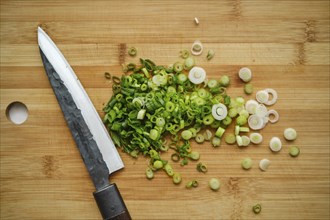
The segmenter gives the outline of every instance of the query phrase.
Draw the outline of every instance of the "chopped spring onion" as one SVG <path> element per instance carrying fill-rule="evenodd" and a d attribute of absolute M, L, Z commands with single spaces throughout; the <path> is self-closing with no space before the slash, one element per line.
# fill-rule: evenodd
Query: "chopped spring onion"
<path fill-rule="evenodd" d="M 158 130 L 154 129 L 151 129 L 149 135 L 150 139 L 155 140 L 157 140 L 159 138 L 159 134 Z"/>
<path fill-rule="evenodd" d="M 212 107 L 212 115 L 214 118 L 214 119 L 218 120 L 222 120 L 226 117 L 228 112 L 227 113 L 227 108 L 224 104 L 220 103 L 216 104 L 215 103 Z"/>
<path fill-rule="evenodd" d="M 260 144 L 263 140 L 263 138 L 261 134 L 259 133 L 251 133 L 250 136 L 250 141 L 254 144 Z"/>
<path fill-rule="evenodd" d="M 291 146 L 289 149 L 289 152 L 290 156 L 295 157 L 297 157 L 300 153 L 300 149 L 299 148 L 295 146 Z"/>
<path fill-rule="evenodd" d="M 262 171 L 266 171 L 270 165 L 270 160 L 266 159 L 262 159 L 259 163 L 259 167 Z"/>
<path fill-rule="evenodd" d="M 181 50 L 180 52 L 180 56 L 184 59 L 188 58 L 190 54 L 188 50 Z"/>
<path fill-rule="evenodd" d="M 238 113 L 236 108 L 230 108 L 228 113 L 229 117 L 234 118 L 236 117 Z"/>
<path fill-rule="evenodd" d="M 277 137 L 272 137 L 269 143 L 269 145 L 270 149 L 274 152 L 277 152 L 281 150 L 282 146 L 281 140 Z"/>
<path fill-rule="evenodd" d="M 203 143 L 205 139 L 204 135 L 202 134 L 197 134 L 195 138 L 195 141 L 198 143 Z"/>
<path fill-rule="evenodd" d="M 245 116 L 241 115 L 239 115 L 236 119 L 236 124 L 240 126 L 245 125 L 247 122 L 247 118 Z"/>
<path fill-rule="evenodd" d="M 285 139 L 291 141 L 296 139 L 297 137 L 297 133 L 295 129 L 291 128 L 286 128 L 284 131 L 284 135 Z"/>
<path fill-rule="evenodd" d="M 191 49 L 191 53 L 196 56 L 201 55 L 203 51 L 203 47 L 201 42 L 198 40 L 196 40 L 193 44 Z"/>
<path fill-rule="evenodd" d="M 252 209 L 255 214 L 259 214 L 261 211 L 261 205 L 259 204 L 257 204 L 253 206 Z"/>
<path fill-rule="evenodd" d="M 218 86 L 218 81 L 214 79 L 210 79 L 207 84 L 207 85 L 210 89 L 215 88 Z"/>
<path fill-rule="evenodd" d="M 257 92 L 256 95 L 256 99 L 259 103 L 264 104 L 268 102 L 269 100 L 269 94 L 268 92 L 264 90 L 261 90 Z"/>
<path fill-rule="evenodd" d="M 181 174 L 179 173 L 174 173 L 172 177 L 173 183 L 175 184 L 179 184 L 182 180 Z"/>
<path fill-rule="evenodd" d="M 239 112 L 239 115 L 244 116 L 246 118 L 250 117 L 249 116 L 249 114 L 247 110 L 243 109 Z"/>
<path fill-rule="evenodd" d="M 209 50 L 207 54 L 207 58 L 206 56 L 207 60 L 210 60 L 214 57 L 215 53 L 213 50 Z"/>
<path fill-rule="evenodd" d="M 226 87 L 230 84 L 230 80 L 229 76 L 225 75 L 223 75 L 220 79 L 219 81 L 222 86 Z"/>
<path fill-rule="evenodd" d="M 268 111 L 266 106 L 262 104 L 259 104 L 256 109 L 255 115 L 256 115 L 263 118 L 267 116 Z"/>
<path fill-rule="evenodd" d="M 253 88 L 252 84 L 248 83 L 244 85 L 244 92 L 249 95 L 250 94 L 254 93 L 253 92 Z"/>
<path fill-rule="evenodd" d="M 247 170 L 251 168 L 252 166 L 252 159 L 250 158 L 246 158 L 242 160 L 241 165 L 243 169 Z"/>
<path fill-rule="evenodd" d="M 194 181 L 190 181 L 186 184 L 186 188 L 190 188 L 194 187 L 195 188 L 199 186 L 197 185 L 199 185 L 197 180 L 192 180 Z"/>
<path fill-rule="evenodd" d="M 185 59 L 184 65 L 184 69 L 189 70 L 195 65 L 195 61 L 194 58 L 190 57 L 189 57 Z"/>
<path fill-rule="evenodd" d="M 260 117 L 256 115 L 250 115 L 248 119 L 248 123 L 249 127 L 253 130 L 261 130 L 259 129 L 263 128 L 264 124 L 263 122 L 263 118 Z"/>
<path fill-rule="evenodd" d="M 220 189 L 220 184 L 221 186 L 219 179 L 215 178 L 211 178 L 209 181 L 209 187 L 214 191 L 216 191 Z"/>
<path fill-rule="evenodd" d="M 138 112 L 137 117 L 137 119 L 142 120 L 144 119 L 146 113 L 146 109 L 142 109 Z"/>
<path fill-rule="evenodd" d="M 105 72 L 104 74 L 105 78 L 110 80 L 112 77 L 110 73 L 109 72 Z"/>
<path fill-rule="evenodd" d="M 168 175 L 169 176 L 173 176 L 174 174 L 174 172 L 172 167 L 168 162 L 166 165 L 165 163 L 164 169 Z"/>
<path fill-rule="evenodd" d="M 161 169 L 163 166 L 163 162 L 160 160 L 156 160 L 155 162 L 154 160 L 153 167 L 156 169 Z"/>
<path fill-rule="evenodd" d="M 199 84 L 203 83 L 206 78 L 206 73 L 204 69 L 200 67 L 193 67 L 189 72 L 188 77 L 190 81 L 194 84 Z"/>
<path fill-rule="evenodd" d="M 240 130 L 240 126 L 238 125 L 236 125 L 235 128 L 235 135 L 237 136 L 239 134 Z"/>
<path fill-rule="evenodd" d="M 199 23 L 199 19 L 196 17 L 195 16 L 194 20 L 197 26 Z"/>
<path fill-rule="evenodd" d="M 130 47 L 128 51 L 128 54 L 133 57 L 136 56 L 137 52 L 137 49 L 134 47 Z"/>
<path fill-rule="evenodd" d="M 212 124 L 214 122 L 214 118 L 211 114 L 206 116 L 203 118 L 203 124 L 208 125 Z"/>
<path fill-rule="evenodd" d="M 274 123 L 276 123 L 279 119 L 279 115 L 277 111 L 272 109 L 268 111 L 266 119 L 267 117 L 269 120 L 269 122 Z M 275 116 L 271 118 L 270 116 L 272 115 Z"/>
<path fill-rule="evenodd" d="M 207 172 L 207 166 L 204 164 L 200 162 L 199 162 L 196 167 L 197 171 L 205 173 Z"/>
<path fill-rule="evenodd" d="M 212 132 L 208 129 L 206 129 L 203 135 L 204 135 L 205 140 L 209 141 L 210 139 L 211 141 L 212 136 Z"/>
<path fill-rule="evenodd" d="M 278 97 L 277 93 L 274 89 L 268 88 L 263 91 L 265 91 L 269 94 L 271 94 L 272 98 L 272 99 L 267 101 L 267 102 L 264 103 L 267 105 L 272 105 L 276 103 Z"/>
<path fill-rule="evenodd" d="M 252 78 L 252 73 L 250 69 L 246 67 L 244 67 L 240 69 L 238 74 L 240 79 L 244 81 L 245 82 L 249 82 Z"/>
<path fill-rule="evenodd" d="M 243 140 L 241 136 L 237 135 L 236 136 L 236 141 L 238 146 L 243 146 Z"/>
<path fill-rule="evenodd" d="M 242 136 L 241 136 L 243 144 L 241 145 L 244 146 L 248 146 L 250 143 L 251 142 L 249 137 L 244 135 Z"/>
<path fill-rule="evenodd" d="M 154 177 L 154 173 L 152 169 L 148 167 L 148 169 L 147 167 L 145 173 L 147 178 L 150 179 L 152 179 Z"/>
<path fill-rule="evenodd" d="M 188 156 L 190 159 L 195 160 L 199 160 L 200 156 L 199 152 L 195 151 L 192 151 Z"/>
<path fill-rule="evenodd" d="M 221 127 L 219 127 L 216 132 L 215 135 L 216 136 L 220 138 L 222 137 L 225 132 L 225 129 Z"/>
<path fill-rule="evenodd" d="M 176 153 L 172 154 L 171 157 L 172 161 L 177 162 L 180 160 L 180 155 Z"/>
<path fill-rule="evenodd" d="M 173 70 L 177 73 L 179 73 L 183 71 L 184 67 L 184 65 L 182 63 L 178 62 L 176 62 L 173 66 Z"/>
<path fill-rule="evenodd" d="M 188 139 L 192 138 L 192 132 L 189 130 L 185 130 L 181 132 L 181 137 L 185 140 L 190 140 Z"/>
<path fill-rule="evenodd" d="M 217 137 L 213 137 L 212 140 L 212 146 L 215 147 L 219 147 L 221 143 L 221 139 Z"/>
<path fill-rule="evenodd" d="M 234 134 L 227 134 L 225 137 L 225 142 L 228 144 L 234 144 L 236 142 L 236 138 Z"/>
<path fill-rule="evenodd" d="M 248 112 L 250 114 L 254 114 L 256 113 L 256 109 L 258 106 L 259 105 L 257 101 L 253 100 L 248 100 L 245 104 L 245 108 Z"/>
<path fill-rule="evenodd" d="M 227 126 L 231 124 L 232 120 L 232 118 L 227 115 L 222 121 L 221 121 L 223 125 Z"/>

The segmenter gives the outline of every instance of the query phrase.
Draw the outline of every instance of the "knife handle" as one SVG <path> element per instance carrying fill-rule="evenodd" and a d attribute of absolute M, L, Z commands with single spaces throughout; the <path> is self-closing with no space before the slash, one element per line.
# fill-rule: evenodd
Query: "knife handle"
<path fill-rule="evenodd" d="M 104 188 L 93 193 L 95 199 L 101 214 L 104 220 L 131 220 L 130 214 L 129 213 L 124 202 L 116 185 L 116 184 L 113 183 Z"/>

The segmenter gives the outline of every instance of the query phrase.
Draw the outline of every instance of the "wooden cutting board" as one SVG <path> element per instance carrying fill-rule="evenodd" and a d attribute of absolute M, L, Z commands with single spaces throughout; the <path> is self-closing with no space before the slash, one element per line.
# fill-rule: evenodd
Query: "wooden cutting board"
<path fill-rule="evenodd" d="M 137 62 L 139 57 L 150 58 L 158 64 L 167 65 L 179 60 L 179 50 L 189 49 L 195 40 L 201 40 L 205 52 L 196 59 L 197 64 L 206 70 L 209 78 L 218 78 L 226 73 L 233 80 L 227 93 L 234 97 L 243 96 L 250 100 L 255 94 L 248 96 L 243 94 L 243 84 L 237 77 L 238 70 L 244 66 L 251 68 L 253 75 L 252 83 L 256 91 L 266 88 L 275 88 L 279 96 L 277 103 L 271 107 L 279 112 L 280 120 L 274 124 L 269 124 L 261 132 L 264 138 L 263 144 L 242 148 L 227 145 L 223 142 L 220 148 L 213 148 L 209 142 L 202 145 L 192 144 L 194 149 L 201 153 L 201 161 L 208 165 L 208 172 L 204 175 L 195 170 L 196 162 L 190 162 L 188 166 L 173 165 L 176 171 L 182 173 L 183 181 L 180 185 L 174 185 L 164 172 L 158 172 L 153 180 L 146 180 L 144 171 L 147 166 L 147 158 L 133 159 L 120 151 L 125 168 L 111 177 L 112 181 L 117 183 L 133 219 L 329 219 L 329 0 L 304 1 L 294 0 L 280 0 L 164 1 L 81 1 L 1 0 L 1 22 L 1 115 L 1 196 L 0 219 L 101 219 L 92 195 L 94 188 L 75 145 L 44 71 L 38 50 L 36 30 L 39 24 L 51 36 L 72 66 L 101 116 L 103 106 L 111 97 L 111 83 L 104 78 L 105 70 L 117 76 L 121 75 L 121 63 Z M 28 120 L 21 125 L 12 124 L 6 117 L 6 109 L 13 101 L 20 101 L 28 107 Z M 274 154 L 268 149 L 268 142 L 272 136 L 279 136 L 284 144 L 281 152 Z M 288 127 L 296 128 L 299 138 L 293 142 L 286 142 L 283 137 L 283 130 Z M 220 178 L 222 185 L 218 192 L 212 192 L 206 184 L 211 177 Z M 250 171 L 241 170 L 240 162 L 244 157 L 252 157 L 254 164 Z M 292 145 L 298 145 L 302 154 L 296 158 L 290 158 L 287 148 Z M 272 161 L 267 172 L 259 171 L 258 162 L 264 157 Z M 199 180 L 199 188 L 187 190 L 184 184 L 193 179 Z M 132 46 L 138 47 L 138 56 L 130 59 L 125 50 Z M 262 204 L 262 212 L 256 216 L 250 208 L 257 203 Z M 217 53 L 211 61 L 205 59 L 208 49 L 212 49 Z M 201 21 L 198 26 L 194 21 L 195 16 Z M 163 156 L 168 159 L 171 152 Z"/>

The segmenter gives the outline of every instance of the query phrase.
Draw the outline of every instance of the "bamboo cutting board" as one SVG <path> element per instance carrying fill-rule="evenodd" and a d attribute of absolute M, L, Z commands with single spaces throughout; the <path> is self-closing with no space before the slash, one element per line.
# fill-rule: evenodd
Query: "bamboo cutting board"
<path fill-rule="evenodd" d="M 112 181 L 117 183 L 133 219 L 329 219 L 329 0 L 282 0 L 164 1 L 89 1 L 63 0 L 59 1 L 1 0 L 1 84 L 1 149 L 1 196 L 0 219 L 101 219 L 92 195 L 94 188 L 78 152 L 44 71 L 38 50 L 36 30 L 38 25 L 42 26 L 56 43 L 72 66 L 101 116 L 103 106 L 111 97 L 111 85 L 104 77 L 105 70 L 119 77 L 122 73 L 120 64 L 138 60 L 138 57 L 149 58 L 159 64 L 166 65 L 179 61 L 178 52 L 183 49 L 189 49 L 196 39 L 202 40 L 205 50 L 202 56 L 196 58 L 196 63 L 206 69 L 209 78 L 217 78 L 224 74 L 230 75 L 232 82 L 228 92 L 232 96 L 251 98 L 243 94 L 243 84 L 237 77 L 238 70 L 245 65 L 253 70 L 253 83 L 255 91 L 267 88 L 275 88 L 280 96 L 273 108 L 280 113 L 280 120 L 275 124 L 269 124 L 261 131 L 265 141 L 259 146 L 251 145 L 244 149 L 224 144 L 215 150 L 209 142 L 202 145 L 192 144 L 194 149 L 201 153 L 201 161 L 208 165 L 209 172 L 201 174 L 195 170 L 196 162 L 190 162 L 186 168 L 174 163 L 174 169 L 182 174 L 183 182 L 176 187 L 163 171 L 156 173 L 156 177 L 150 181 L 145 178 L 146 158 L 133 159 L 120 151 L 125 168 L 111 177 Z M 20 125 L 13 124 L 6 118 L 6 107 L 15 100 L 27 105 L 29 115 L 27 121 Z M 275 155 L 268 149 L 268 142 L 272 136 L 279 136 L 283 143 L 283 150 Z M 283 139 L 283 130 L 288 127 L 296 128 L 299 138 L 291 144 Z M 218 177 L 223 184 L 218 192 L 212 192 L 206 184 L 211 177 Z M 251 157 L 254 162 L 253 169 L 246 171 L 241 169 L 240 162 L 244 157 Z M 267 172 L 258 170 L 258 161 L 264 158 L 270 159 L 272 164 Z M 298 145 L 302 154 L 296 158 L 290 158 L 287 148 L 292 145 Z M 196 178 L 200 184 L 197 189 L 185 190 L 185 183 Z M 132 60 L 125 51 L 131 46 L 138 47 L 138 56 Z M 257 216 L 250 210 L 255 203 L 262 204 L 262 212 Z M 211 61 L 205 59 L 207 49 L 212 49 L 217 53 Z M 199 17 L 200 25 L 194 24 L 194 17 Z M 165 154 L 163 158 L 168 159 L 170 154 Z"/>

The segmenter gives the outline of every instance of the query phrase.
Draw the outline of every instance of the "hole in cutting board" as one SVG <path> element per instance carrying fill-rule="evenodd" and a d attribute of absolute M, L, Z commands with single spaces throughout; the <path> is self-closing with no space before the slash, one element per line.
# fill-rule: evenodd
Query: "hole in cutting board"
<path fill-rule="evenodd" d="M 6 109 L 6 115 L 8 120 L 15 124 L 19 125 L 23 123 L 27 120 L 28 116 L 28 110 L 25 104 L 21 102 L 17 101 L 15 101 L 8 105 Z"/>

